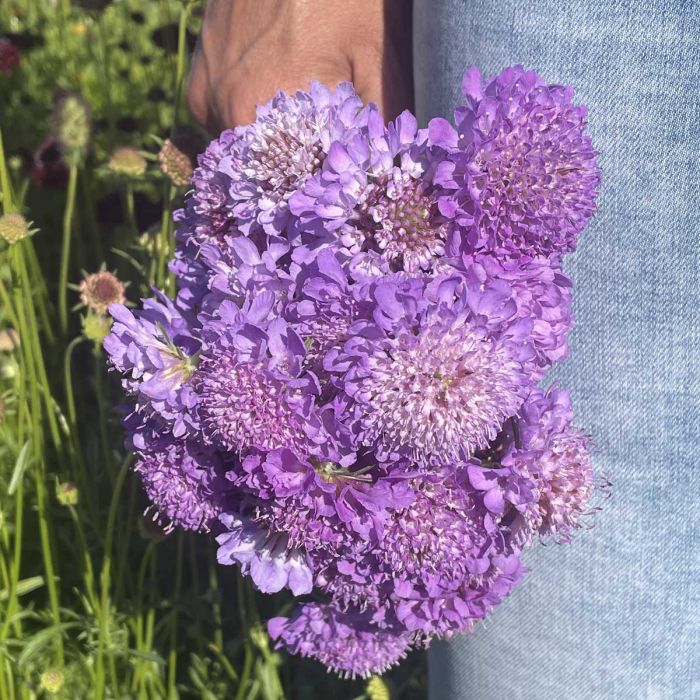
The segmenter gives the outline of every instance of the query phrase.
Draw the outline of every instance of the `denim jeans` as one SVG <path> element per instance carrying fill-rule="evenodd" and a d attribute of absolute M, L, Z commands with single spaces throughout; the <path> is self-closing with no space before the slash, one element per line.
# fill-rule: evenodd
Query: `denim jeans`
<path fill-rule="evenodd" d="M 580 238 L 579 247 L 566 266 L 576 285 L 574 293 L 577 324 L 571 336 L 571 357 L 550 375 L 572 389 L 578 425 L 592 434 L 597 445 L 596 464 L 614 482 L 613 493 L 591 530 L 580 532 L 571 546 L 537 546 L 525 560 L 531 570 L 517 591 L 472 635 L 434 644 L 430 653 L 430 691 L 432 700 L 497 700 L 700 699 L 700 446 L 700 19 L 700 3 L 692 0 L 529 0 L 414 0 L 414 46 L 417 108 L 422 122 L 435 115 L 450 116 L 458 97 L 462 71 L 475 64 L 488 76 L 515 62 L 536 70 L 549 82 L 575 85 L 578 100 L 590 106 L 589 129 L 602 158 L 603 182 L 599 213 Z"/>

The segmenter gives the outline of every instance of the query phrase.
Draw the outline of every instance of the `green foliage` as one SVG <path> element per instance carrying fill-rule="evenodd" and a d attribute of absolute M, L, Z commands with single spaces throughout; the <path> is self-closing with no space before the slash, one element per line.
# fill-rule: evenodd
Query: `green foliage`
<path fill-rule="evenodd" d="M 20 51 L 20 64 L 7 75 L 0 71 L 0 213 L 30 221 L 32 235 L 0 246 L 0 700 L 38 698 L 186 698 L 256 700 L 332 698 L 425 698 L 423 654 L 416 654 L 382 680 L 343 682 L 316 664 L 273 650 L 263 620 L 291 609 L 288 595 L 258 596 L 233 568 L 218 567 L 210 538 L 189 533 L 167 532 L 151 516 L 121 439 L 120 388 L 106 371 L 100 342 L 109 328 L 109 319 L 80 305 L 76 286 L 87 273 L 114 269 L 134 304 L 155 286 L 172 291 L 173 280 L 166 266 L 173 249 L 172 211 L 180 205 L 185 188 L 162 173 L 157 155 L 162 145 L 190 124 L 181 103 L 191 41 L 198 31 L 200 7 L 189 1 L 3 0 L 0 4 L 0 36 L 9 37 Z"/>

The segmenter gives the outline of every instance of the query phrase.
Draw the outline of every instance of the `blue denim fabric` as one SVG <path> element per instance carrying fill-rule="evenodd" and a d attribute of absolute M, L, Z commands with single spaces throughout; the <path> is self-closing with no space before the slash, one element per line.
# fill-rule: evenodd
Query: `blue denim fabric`
<path fill-rule="evenodd" d="M 601 154 L 603 183 L 599 214 L 584 233 L 566 268 L 575 281 L 576 327 L 571 336 L 571 357 L 551 375 L 572 389 L 578 424 L 593 435 L 598 446 L 597 466 L 614 481 L 614 495 L 589 531 L 582 531 L 570 546 L 538 546 L 525 561 L 532 569 L 519 589 L 471 636 L 434 644 L 430 654 L 430 691 L 432 700 L 569 700 L 608 699 L 687 700 L 700 697 L 700 583 L 698 515 L 700 511 L 700 256 L 700 3 L 689 0 L 567 0 L 416 0 L 414 17 L 417 106 L 423 122 L 435 115 L 450 115 L 457 100 L 463 70 L 472 63 L 490 75 L 515 62 L 540 72 L 548 82 L 574 84 L 578 99 L 590 107 L 590 131 Z"/>

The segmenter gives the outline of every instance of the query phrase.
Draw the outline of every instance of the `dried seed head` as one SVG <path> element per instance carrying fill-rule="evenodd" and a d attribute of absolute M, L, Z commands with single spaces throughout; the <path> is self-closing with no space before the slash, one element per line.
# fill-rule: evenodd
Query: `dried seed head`
<path fill-rule="evenodd" d="M 66 93 L 60 97 L 56 101 L 52 118 L 53 130 L 55 135 L 64 151 L 71 154 L 84 154 L 89 144 L 92 126 L 90 106 L 82 96 L 74 93 Z"/>
<path fill-rule="evenodd" d="M 105 314 L 110 304 L 125 302 L 125 290 L 124 286 L 113 273 L 106 271 L 100 272 L 91 274 L 81 281 L 79 289 L 80 291 L 82 304 L 98 314 Z"/>
<path fill-rule="evenodd" d="M 120 146 L 114 150 L 108 162 L 108 168 L 114 173 L 131 177 L 139 177 L 145 173 L 147 166 L 147 160 L 139 153 L 137 149 L 131 146 Z"/>
<path fill-rule="evenodd" d="M 172 182 L 175 186 L 186 186 L 190 183 L 193 173 L 193 165 L 191 157 L 177 146 L 170 139 L 166 139 L 158 155 L 161 170 Z"/>
<path fill-rule="evenodd" d="M 20 340 L 19 336 L 15 330 L 11 328 L 0 330 L 0 351 L 10 352 L 20 347 Z"/>
<path fill-rule="evenodd" d="M 17 242 L 31 235 L 32 231 L 30 225 L 22 215 L 15 213 L 9 213 L 0 217 L 0 238 L 4 239 L 7 243 L 12 244 Z"/>

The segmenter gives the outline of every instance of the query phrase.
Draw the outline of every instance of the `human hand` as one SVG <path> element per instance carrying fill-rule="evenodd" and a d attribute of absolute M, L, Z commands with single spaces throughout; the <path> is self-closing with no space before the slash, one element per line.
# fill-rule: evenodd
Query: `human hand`
<path fill-rule="evenodd" d="M 311 81 L 316 80 L 332 87 L 343 81 L 352 81 L 361 99 L 378 104 L 386 119 L 392 119 L 404 109 L 412 107 L 411 30 L 411 0 L 210 0 L 207 6 L 199 42 L 190 74 L 187 96 L 190 108 L 196 119 L 214 133 L 226 128 L 249 123 L 255 119 L 255 105 L 265 103 L 280 90 L 288 92 L 308 88 Z"/>

